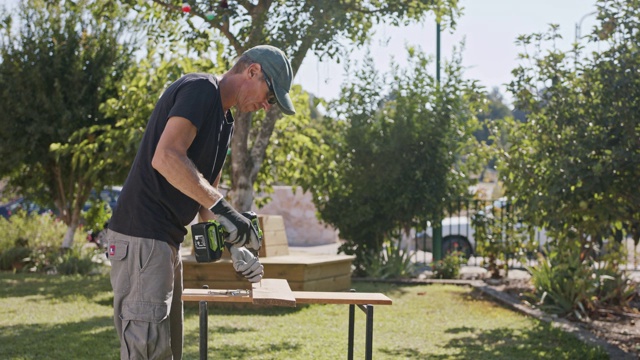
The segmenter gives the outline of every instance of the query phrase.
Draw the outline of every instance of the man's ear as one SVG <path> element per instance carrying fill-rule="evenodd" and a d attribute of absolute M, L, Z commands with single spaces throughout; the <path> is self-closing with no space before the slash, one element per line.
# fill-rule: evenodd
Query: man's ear
<path fill-rule="evenodd" d="M 250 78 L 260 75 L 261 71 L 261 65 L 257 63 L 252 63 L 247 69 L 247 74 L 249 77 Z"/>

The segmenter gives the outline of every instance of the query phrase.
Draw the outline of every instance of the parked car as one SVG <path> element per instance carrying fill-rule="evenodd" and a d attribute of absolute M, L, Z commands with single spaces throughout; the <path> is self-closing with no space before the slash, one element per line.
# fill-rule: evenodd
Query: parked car
<path fill-rule="evenodd" d="M 444 218 L 442 222 L 442 253 L 445 255 L 455 251 L 461 251 L 467 258 L 477 253 L 476 250 L 475 230 L 472 224 L 474 217 L 481 215 L 482 217 L 488 214 L 499 213 L 500 211 L 511 212 L 507 198 L 501 198 L 479 208 L 462 210 L 455 212 L 454 216 Z M 429 223 L 427 229 L 423 231 L 418 232 L 415 239 L 417 247 L 425 251 L 433 252 L 433 227 Z M 534 234 L 534 240 L 538 242 L 538 246 L 545 244 L 548 240 L 545 229 L 536 228 Z M 515 229 L 527 226 L 518 221 L 515 224 Z M 498 217 L 496 221 L 500 222 L 502 218 Z"/>
<path fill-rule="evenodd" d="M 20 210 L 24 210 L 29 214 L 37 213 L 35 214 L 42 214 L 48 212 L 55 212 L 54 209 L 49 208 L 38 205 L 33 202 L 28 200 L 23 197 L 20 197 L 0 206 L 0 215 L 7 219 Z"/>
<path fill-rule="evenodd" d="M 91 205 L 92 200 L 100 199 L 106 202 L 112 210 L 112 211 L 116 209 L 118 199 L 122 190 L 122 186 L 110 186 L 104 188 L 99 194 L 94 190 L 92 190 L 89 199 L 85 204 L 83 210 L 85 211 L 89 209 Z"/>
<path fill-rule="evenodd" d="M 41 206 L 23 197 L 20 197 L 4 204 L 0 205 L 0 215 L 7 219 L 21 209 L 30 214 L 34 213 L 41 214 L 49 212 L 53 213 L 57 213 L 57 209 Z M 117 201 L 122 190 L 122 186 L 111 186 L 109 187 L 105 187 L 99 194 L 94 190 L 91 191 L 90 198 L 84 205 L 83 210 L 86 211 L 90 208 L 92 199 L 97 199 L 98 197 L 106 202 L 113 211 L 117 205 Z"/>

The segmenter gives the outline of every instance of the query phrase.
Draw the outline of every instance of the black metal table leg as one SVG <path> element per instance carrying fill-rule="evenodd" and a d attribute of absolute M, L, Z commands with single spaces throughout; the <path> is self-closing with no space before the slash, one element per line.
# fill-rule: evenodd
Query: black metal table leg
<path fill-rule="evenodd" d="M 371 305 L 362 305 L 363 309 L 366 313 L 366 345 L 365 360 L 371 360 L 372 358 L 373 331 L 373 323 L 374 307 Z"/>
<path fill-rule="evenodd" d="M 199 307 L 200 323 L 199 321 L 200 330 L 199 328 L 200 336 L 199 346 L 200 358 L 202 360 L 207 360 L 208 345 L 207 341 L 208 331 L 208 310 L 206 301 L 199 301 Z"/>
<path fill-rule="evenodd" d="M 373 321 L 374 309 L 373 305 L 357 305 L 366 315 L 366 331 L 365 354 L 365 360 L 372 360 L 373 334 Z M 354 339 L 355 317 L 355 305 L 350 303 L 349 308 L 348 351 L 348 360 L 353 360 L 354 352 Z M 355 289 L 351 289 L 350 292 L 355 292 Z"/>
<path fill-rule="evenodd" d="M 354 334 L 355 311 L 355 305 L 351 304 L 349 306 L 349 317 L 348 340 L 348 360 L 353 360 Z"/>

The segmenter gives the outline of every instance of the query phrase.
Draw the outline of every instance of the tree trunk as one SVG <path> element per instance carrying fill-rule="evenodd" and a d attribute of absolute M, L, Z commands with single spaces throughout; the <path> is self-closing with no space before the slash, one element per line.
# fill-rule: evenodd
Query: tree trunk
<path fill-rule="evenodd" d="M 64 236 L 62 246 L 63 251 L 72 248 L 75 233 L 81 222 L 82 218 L 81 214 L 84 203 L 88 198 L 91 186 L 86 183 L 79 182 L 75 188 L 75 193 L 74 193 L 68 197 L 72 198 L 70 209 L 66 207 L 66 202 L 63 203 L 62 199 L 65 199 L 63 191 L 60 198 L 55 201 L 65 205 L 58 207 L 61 211 L 61 220 L 68 226 Z"/>
<path fill-rule="evenodd" d="M 74 220 L 76 221 L 72 221 L 72 223 L 68 225 L 66 232 L 63 239 L 62 248 L 64 250 L 70 249 L 73 244 L 75 233 L 78 227 L 79 223 L 79 219 Z"/>
<path fill-rule="evenodd" d="M 254 132 L 256 134 L 250 150 L 249 145 L 252 118 L 251 113 L 237 113 L 235 123 L 234 133 L 231 145 L 231 159 L 232 185 L 230 197 L 235 208 L 240 212 L 250 210 L 254 199 L 253 185 L 260 170 L 270 138 L 275 126 L 275 122 L 281 117 L 281 112 L 277 106 L 273 106 L 267 113 L 261 127 Z"/>
<path fill-rule="evenodd" d="M 266 150 L 276 122 L 283 115 L 278 106 L 274 105 L 267 113 L 259 129 L 251 130 L 251 113 L 237 113 L 235 117 L 235 128 L 231 146 L 232 176 L 231 192 L 230 196 L 233 206 L 240 212 L 251 210 L 254 198 L 253 184 L 256 180 L 266 153 Z M 290 60 L 294 76 L 298 71 L 308 51 L 313 43 L 314 37 L 308 37 L 301 43 L 299 48 Z M 245 50 L 236 48 L 239 55 Z M 254 141 L 249 149 L 249 139 Z M 255 138 L 251 139 L 252 134 Z"/>

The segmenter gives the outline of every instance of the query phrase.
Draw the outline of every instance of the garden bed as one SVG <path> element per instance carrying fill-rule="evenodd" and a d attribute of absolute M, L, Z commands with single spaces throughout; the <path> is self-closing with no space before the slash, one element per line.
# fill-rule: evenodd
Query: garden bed
<path fill-rule="evenodd" d="M 592 315 L 590 320 L 586 321 L 579 321 L 575 319 L 565 318 L 564 319 L 579 328 L 592 334 L 598 338 L 603 340 L 610 344 L 615 346 L 627 353 L 632 354 L 631 358 L 640 358 L 640 299 L 636 298 L 631 304 L 632 309 L 620 310 L 622 309 L 601 309 L 596 313 Z M 526 294 L 532 291 L 533 287 L 529 281 L 525 279 L 519 279 L 515 280 L 507 280 L 498 285 L 492 286 L 492 288 L 508 295 L 520 304 L 532 309 L 536 308 L 528 303 Z"/>

